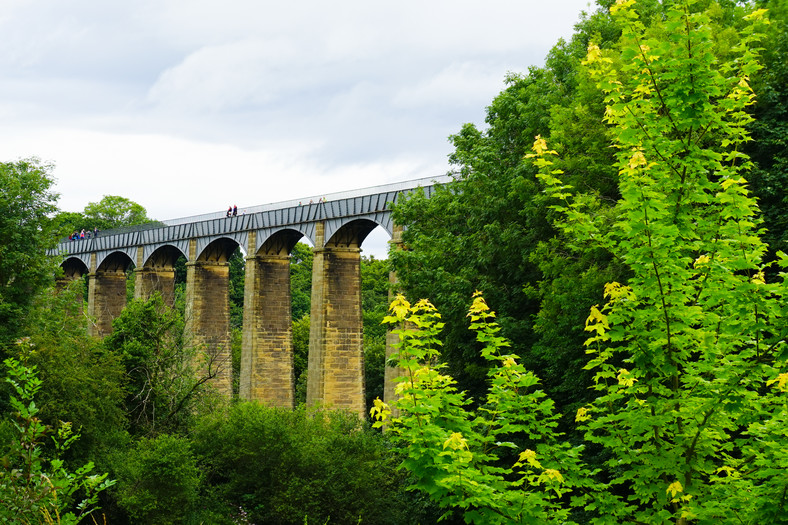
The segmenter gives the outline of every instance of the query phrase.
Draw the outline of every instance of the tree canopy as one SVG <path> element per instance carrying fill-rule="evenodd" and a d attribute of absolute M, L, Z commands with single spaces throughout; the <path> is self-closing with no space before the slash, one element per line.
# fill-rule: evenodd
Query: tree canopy
<path fill-rule="evenodd" d="M 3 349 L 19 335 L 27 313 L 36 294 L 53 281 L 55 270 L 53 262 L 47 257 L 46 251 L 55 244 L 50 217 L 56 210 L 57 195 L 52 189 L 54 181 L 50 173 L 52 168 L 36 159 L 28 159 L 15 162 L 0 162 L 0 189 L 0 252 L 0 349 Z"/>

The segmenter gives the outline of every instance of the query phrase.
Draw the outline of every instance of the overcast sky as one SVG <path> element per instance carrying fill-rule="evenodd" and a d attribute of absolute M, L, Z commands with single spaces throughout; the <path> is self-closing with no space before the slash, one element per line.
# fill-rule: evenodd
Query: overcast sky
<path fill-rule="evenodd" d="M 506 72 L 525 72 L 530 65 L 541 66 L 549 49 L 562 37 L 569 38 L 582 10 L 590 10 L 589 0 L 356 1 L 150 0 L 0 0 L 0 161 L 36 156 L 53 164 L 61 210 L 77 211 L 107 195 L 121 195 L 141 204 L 152 218 L 169 219 L 226 209 L 232 203 L 244 207 L 444 174 L 451 149 L 447 137 L 468 121 L 482 126 L 486 107 L 503 88 Z"/>

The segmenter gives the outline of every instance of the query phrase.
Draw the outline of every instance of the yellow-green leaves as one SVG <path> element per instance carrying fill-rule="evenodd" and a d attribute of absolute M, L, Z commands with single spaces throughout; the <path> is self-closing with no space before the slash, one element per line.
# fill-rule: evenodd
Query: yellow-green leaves
<path fill-rule="evenodd" d="M 637 380 L 630 371 L 623 368 L 619 369 L 617 377 L 618 384 L 625 387 L 632 387 Z"/>
<path fill-rule="evenodd" d="M 378 398 L 376 398 L 370 411 L 370 415 L 373 421 L 373 427 L 378 428 L 382 427 L 391 415 L 391 410 L 389 406 Z"/>
<path fill-rule="evenodd" d="M 575 422 L 581 422 L 586 421 L 590 419 L 589 411 L 587 407 L 581 407 L 577 410 L 575 418 Z"/>
<path fill-rule="evenodd" d="M 466 449 L 467 451 L 468 447 L 467 441 L 460 432 L 453 432 L 448 439 L 444 441 L 443 445 L 443 449 L 449 448 L 453 450 Z"/>
<path fill-rule="evenodd" d="M 546 522 L 566 515 L 559 498 L 574 487 L 576 482 L 566 477 L 565 470 L 578 463 L 579 451 L 557 437 L 554 431 L 557 417 L 552 411 L 553 405 L 537 387 L 538 379 L 521 364 L 517 356 L 505 353 L 510 342 L 499 335 L 500 328 L 495 321 L 495 315 L 478 290 L 474 295 L 467 317 L 479 343 L 482 357 L 491 363 L 487 395 L 474 410 L 469 407 L 470 402 L 438 363 L 440 343 L 437 339 L 441 318 L 428 301 L 420 301 L 411 306 L 402 296 L 395 299 L 390 310 L 395 313 L 390 321 L 404 326 L 394 332 L 400 337 L 393 358 L 404 373 L 397 380 L 396 392 L 400 397 L 392 402 L 392 410 L 378 399 L 370 411 L 377 427 L 385 427 L 394 440 L 404 445 L 407 457 L 403 464 L 416 478 L 416 486 L 423 489 L 442 505 L 465 510 L 465 517 L 472 523 L 486 524 L 521 522 Z M 502 467 L 508 457 L 521 446 L 523 436 L 527 436 L 533 447 L 521 449 L 511 469 Z"/>
<path fill-rule="evenodd" d="M 677 480 L 672 483 L 667 487 L 666 492 L 667 493 L 671 495 L 674 499 L 676 495 L 682 492 L 683 492 L 683 488 L 680 482 Z"/>
<path fill-rule="evenodd" d="M 774 379 L 769 380 L 765 383 L 768 385 L 772 385 L 776 383 L 776 388 L 784 392 L 788 392 L 788 373 L 781 373 Z"/>
<path fill-rule="evenodd" d="M 721 50 L 712 12 L 707 3 L 693 0 L 660 4 L 656 23 L 639 17 L 649 11 L 633 0 L 618 0 L 609 11 L 622 30 L 620 55 L 591 43 L 583 64 L 604 97 L 618 174 L 619 199 L 612 214 L 603 215 L 587 204 L 595 199 L 566 187 L 553 169 L 553 154 L 538 137 L 531 158 L 547 194 L 555 198 L 556 226 L 568 237 L 608 251 L 629 270 L 629 282 L 605 285 L 605 304 L 591 306 L 584 328 L 591 336 L 585 341 L 600 398 L 576 411 L 575 420 L 586 432 L 585 437 L 605 450 L 611 490 L 588 507 L 613 522 L 722 522 L 734 514 L 750 516 L 770 498 L 781 499 L 788 484 L 766 481 L 785 474 L 788 464 L 788 439 L 784 393 L 788 385 L 785 343 L 788 337 L 786 285 L 772 283 L 765 277 L 759 211 L 747 187 L 749 160 L 740 147 L 748 140 L 749 106 L 755 101 L 749 78 L 758 70 L 756 25 L 725 27 L 736 46 Z M 744 19 L 754 22 L 764 16 L 760 9 Z M 751 495 L 757 493 L 764 498 L 757 504 Z"/>

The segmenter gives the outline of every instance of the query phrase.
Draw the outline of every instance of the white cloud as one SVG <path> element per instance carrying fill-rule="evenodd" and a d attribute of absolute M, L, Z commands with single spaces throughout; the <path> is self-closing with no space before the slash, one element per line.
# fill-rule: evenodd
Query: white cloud
<path fill-rule="evenodd" d="M 445 173 L 450 146 L 446 139 L 466 122 L 483 123 L 484 109 L 502 88 L 507 71 L 522 71 L 539 64 L 560 35 L 568 36 L 586 1 L 450 0 L 371 2 L 367 0 L 272 2 L 239 0 L 144 0 L 122 3 L 93 0 L 0 0 L 0 70 L 0 161 L 35 155 L 55 162 L 62 209 L 76 211 L 108 194 L 121 195 L 141 203 L 154 218 L 167 218 L 223 209 L 231 202 L 248 206 Z"/>
<path fill-rule="evenodd" d="M 488 64 L 477 62 L 456 62 L 449 65 L 430 78 L 424 79 L 417 84 L 403 87 L 394 97 L 393 104 L 398 107 L 405 109 L 422 108 L 426 106 L 459 107 L 466 107 L 472 105 L 484 107 L 502 88 L 501 68 Z"/>
<path fill-rule="evenodd" d="M 148 100 L 168 110 L 176 109 L 198 111 L 211 111 L 234 110 L 242 107 L 263 105 L 283 95 L 287 90 L 297 87 L 299 80 L 286 73 L 297 56 L 287 41 L 263 41 L 258 38 L 214 46 L 204 47 L 191 54 L 178 64 L 164 71 L 148 92 Z"/>

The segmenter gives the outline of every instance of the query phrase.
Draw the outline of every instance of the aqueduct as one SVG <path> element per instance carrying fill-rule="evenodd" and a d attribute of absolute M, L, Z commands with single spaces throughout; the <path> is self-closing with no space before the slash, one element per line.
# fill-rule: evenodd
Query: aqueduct
<path fill-rule="evenodd" d="M 126 303 L 126 271 L 134 264 L 135 298 L 145 298 L 158 291 L 171 306 L 174 294 L 176 260 L 182 256 L 187 259 L 185 332 L 190 341 L 207 349 L 218 371 L 213 385 L 226 396 L 231 395 L 232 373 L 230 364 L 229 269 L 228 259 L 239 245 L 246 254 L 240 392 L 241 398 L 278 406 L 293 407 L 294 389 L 290 299 L 290 251 L 304 237 L 314 246 L 307 394 L 307 403 L 347 409 L 364 414 L 363 338 L 361 300 L 360 252 L 363 241 L 379 225 L 398 243 L 399 232 L 391 217 L 390 205 L 420 186 L 429 197 L 436 184 L 446 183 L 448 177 L 415 180 L 305 200 L 250 207 L 241 215 L 226 217 L 221 213 L 171 220 L 126 231 L 107 231 L 92 239 L 60 242 L 54 255 L 61 257 L 65 280 L 88 276 L 88 315 L 96 321 L 89 330 L 98 337 L 107 334 Z"/>

